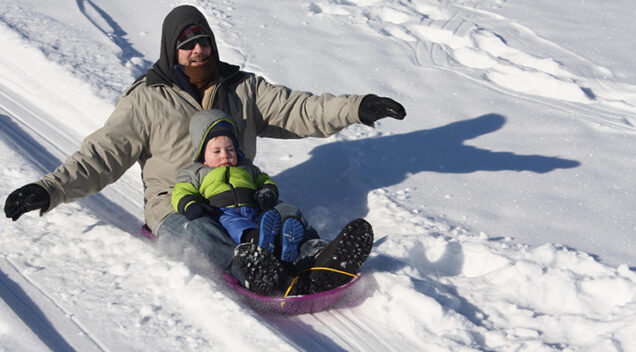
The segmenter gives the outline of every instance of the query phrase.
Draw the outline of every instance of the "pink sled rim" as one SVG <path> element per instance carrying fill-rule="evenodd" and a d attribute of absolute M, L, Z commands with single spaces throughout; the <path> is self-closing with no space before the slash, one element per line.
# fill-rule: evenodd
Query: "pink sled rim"
<path fill-rule="evenodd" d="M 301 296 L 277 297 L 263 296 L 249 290 L 240 284 L 239 281 L 228 273 L 223 273 L 222 276 L 230 286 L 248 299 L 248 303 L 258 309 L 261 310 L 292 315 L 311 313 L 322 311 L 339 301 L 346 291 L 357 282 L 359 281 L 360 274 L 344 285 L 334 288 L 330 290 Z"/>

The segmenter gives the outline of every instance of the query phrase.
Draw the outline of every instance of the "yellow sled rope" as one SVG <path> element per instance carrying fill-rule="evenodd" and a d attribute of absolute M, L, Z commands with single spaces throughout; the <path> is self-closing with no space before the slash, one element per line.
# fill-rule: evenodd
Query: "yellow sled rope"
<path fill-rule="evenodd" d="M 283 298 L 287 298 L 290 292 L 297 281 L 299 279 L 300 275 L 306 272 L 316 270 L 323 270 L 330 271 L 349 276 L 350 276 L 357 279 L 358 275 L 349 273 L 344 271 L 332 268 L 326 267 L 313 267 L 303 271 L 293 279 L 290 285 L 286 291 L 284 296 L 283 297 Z M 283 307 L 284 306 L 286 302 L 281 302 L 281 307 Z"/>

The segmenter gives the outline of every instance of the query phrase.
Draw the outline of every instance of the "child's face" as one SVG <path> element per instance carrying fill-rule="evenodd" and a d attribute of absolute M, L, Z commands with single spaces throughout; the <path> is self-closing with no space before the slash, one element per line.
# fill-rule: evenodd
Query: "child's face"
<path fill-rule="evenodd" d="M 238 162 L 237 152 L 235 149 L 231 139 L 226 136 L 219 136 L 211 139 L 207 144 L 204 153 L 204 165 L 215 168 L 221 166 L 235 166 Z"/>

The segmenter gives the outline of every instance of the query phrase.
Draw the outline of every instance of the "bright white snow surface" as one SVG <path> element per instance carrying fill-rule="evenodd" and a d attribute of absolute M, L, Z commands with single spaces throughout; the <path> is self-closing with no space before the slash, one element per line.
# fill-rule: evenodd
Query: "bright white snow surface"
<path fill-rule="evenodd" d="M 355 125 L 330 138 L 287 141 L 260 139 L 257 163 L 279 183 L 285 200 L 300 207 L 324 237 L 331 240 L 348 220 L 364 216 L 375 228 L 376 242 L 360 283 L 333 310 L 290 318 L 256 312 L 231 291 L 215 271 L 196 257 L 173 259 L 134 235 L 142 222 L 142 187 L 137 166 L 99 195 L 59 207 L 43 217 L 31 212 L 15 223 L 3 218 L 0 239 L 0 351 L 209 351 L 213 350 L 502 351 L 636 351 L 636 212 L 636 65 L 636 2 L 629 0 L 599 1 L 501 0 L 333 0 L 255 1 L 190 1 L 204 12 L 216 34 L 221 58 L 295 89 L 320 92 L 386 95 L 403 102 L 409 114 L 404 121 L 384 119 L 374 128 Z M 162 18 L 179 2 L 160 0 L 13 0 L 0 5 L 0 197 L 52 170 L 78 147 L 83 137 L 104 124 L 120 93 L 158 57 Z"/>

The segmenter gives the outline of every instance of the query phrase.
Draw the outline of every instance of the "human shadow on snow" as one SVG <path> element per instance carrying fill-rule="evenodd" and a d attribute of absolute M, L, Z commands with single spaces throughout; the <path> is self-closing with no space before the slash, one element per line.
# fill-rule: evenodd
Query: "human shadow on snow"
<path fill-rule="evenodd" d="M 79 11 L 85 16 L 87 20 L 107 38 L 120 48 L 121 52 L 119 55 L 120 61 L 124 66 L 128 66 L 133 62 L 129 61 L 134 58 L 138 58 L 138 62 L 134 64 L 134 75 L 140 75 L 152 66 L 152 62 L 144 58 L 143 54 L 134 48 L 127 38 L 127 34 L 119 24 L 109 14 L 96 4 L 96 2 L 91 0 L 76 0 Z"/>
<path fill-rule="evenodd" d="M 367 195 L 372 190 L 402 183 L 409 175 L 423 172 L 464 174 L 479 171 L 500 171 L 504 170 L 546 173 L 558 169 L 574 168 L 580 165 L 579 161 L 550 156 L 517 154 L 510 152 L 499 152 L 467 145 L 466 141 L 499 130 L 506 123 L 506 118 L 498 114 L 489 114 L 427 130 L 420 130 L 404 134 L 324 144 L 312 150 L 310 159 L 273 177 L 281 186 L 282 199 L 298 206 L 305 211 L 317 208 L 328 209 L 330 222 L 342 225 L 352 218 L 365 216 L 368 212 Z"/>

